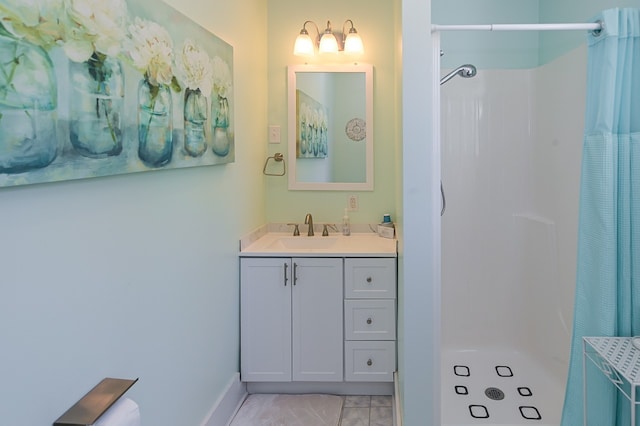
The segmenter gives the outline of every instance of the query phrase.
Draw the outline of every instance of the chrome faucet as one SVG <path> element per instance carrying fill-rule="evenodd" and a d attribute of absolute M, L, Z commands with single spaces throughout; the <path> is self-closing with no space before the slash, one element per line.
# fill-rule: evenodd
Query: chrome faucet
<path fill-rule="evenodd" d="M 310 236 L 314 236 L 313 221 L 312 215 L 309 213 L 307 213 L 305 217 L 305 219 L 304 224 L 308 224 L 308 231 L 307 235 Z"/>

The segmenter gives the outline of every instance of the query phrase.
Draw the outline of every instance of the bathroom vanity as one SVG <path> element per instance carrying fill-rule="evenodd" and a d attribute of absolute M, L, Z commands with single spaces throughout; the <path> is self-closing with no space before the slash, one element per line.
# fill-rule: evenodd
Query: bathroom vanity
<path fill-rule="evenodd" d="M 393 373 L 396 369 L 396 301 L 397 253 L 395 240 L 382 238 L 372 233 L 355 233 L 350 236 L 293 237 L 283 233 L 268 233 L 240 250 L 241 322 L 241 380 L 248 383 L 252 391 L 284 392 L 383 393 L 392 394 Z"/>

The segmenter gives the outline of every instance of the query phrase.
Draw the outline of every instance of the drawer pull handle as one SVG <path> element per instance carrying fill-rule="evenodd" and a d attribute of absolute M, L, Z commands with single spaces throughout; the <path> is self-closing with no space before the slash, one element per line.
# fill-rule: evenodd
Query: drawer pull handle
<path fill-rule="evenodd" d="M 368 325 L 372 324 L 373 320 L 372 322 L 372 318 L 368 318 L 366 322 L 368 323 L 366 324 L 370 324 Z"/>
<path fill-rule="evenodd" d="M 373 361 L 370 359 L 368 359 L 367 364 L 368 366 L 372 366 L 373 365 Z"/>
<path fill-rule="evenodd" d="M 373 277 L 367 277 L 366 279 L 367 283 L 371 283 L 373 281 L 372 278 Z"/>
<path fill-rule="evenodd" d="M 286 262 L 284 265 L 284 284 L 285 288 L 287 286 L 288 276 L 287 277 L 288 269 L 288 265 Z"/>

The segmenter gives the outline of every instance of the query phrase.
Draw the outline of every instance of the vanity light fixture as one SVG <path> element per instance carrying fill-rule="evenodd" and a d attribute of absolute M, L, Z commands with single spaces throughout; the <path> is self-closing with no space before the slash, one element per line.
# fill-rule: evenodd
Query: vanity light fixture
<path fill-rule="evenodd" d="M 294 44 L 294 55 L 310 57 L 314 55 L 317 44 L 319 53 L 336 53 L 343 50 L 345 54 L 356 55 L 362 54 L 364 51 L 362 39 L 355 28 L 352 20 L 348 19 L 343 23 L 342 33 L 334 33 L 331 26 L 331 22 L 327 20 L 327 26 L 321 36 L 318 26 L 312 21 L 305 21 L 301 30 Z M 313 24 L 316 31 L 317 37 L 313 40 L 306 29 L 307 24 Z M 347 24 L 350 24 L 349 32 L 345 34 Z"/>

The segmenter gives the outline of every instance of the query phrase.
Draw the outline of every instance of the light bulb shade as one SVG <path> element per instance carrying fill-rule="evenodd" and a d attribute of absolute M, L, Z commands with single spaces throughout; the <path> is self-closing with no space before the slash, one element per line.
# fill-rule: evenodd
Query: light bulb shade
<path fill-rule="evenodd" d="M 319 50 L 320 53 L 337 53 L 339 49 L 336 37 L 332 34 L 328 32 L 325 32 L 322 37 L 320 41 Z"/>
<path fill-rule="evenodd" d="M 294 55 L 301 56 L 314 56 L 314 44 L 310 36 L 306 34 L 301 33 L 296 39 L 294 46 Z"/>
<path fill-rule="evenodd" d="M 346 37 L 344 44 L 344 50 L 345 54 L 359 55 L 364 53 L 363 43 L 361 38 L 357 32 L 350 32 Z"/>

